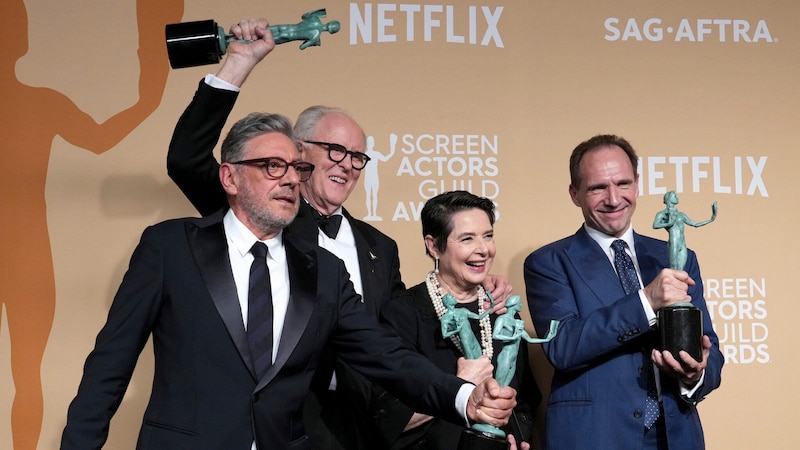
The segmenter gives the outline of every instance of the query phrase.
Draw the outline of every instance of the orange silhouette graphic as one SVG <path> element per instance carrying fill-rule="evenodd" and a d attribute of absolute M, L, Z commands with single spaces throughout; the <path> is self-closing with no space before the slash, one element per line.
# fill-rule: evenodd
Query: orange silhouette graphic
<path fill-rule="evenodd" d="M 80 109 L 66 96 L 52 89 L 25 85 L 16 78 L 15 63 L 28 52 L 28 18 L 24 0 L 3 0 L 0 4 L 0 28 L 9 38 L 0 52 L 0 91 L 3 101 L 0 111 L 0 142 L 5 153 L 0 176 L 0 198 L 6 211 L 0 224 L 0 257 L 3 261 L 0 273 L 0 305 L 5 307 L 10 339 L 11 368 L 15 391 L 11 412 L 12 439 L 15 450 L 36 449 L 42 427 L 43 401 L 41 378 L 41 363 L 53 322 L 55 309 L 55 285 L 46 215 L 45 186 L 52 141 L 58 135 L 70 143 L 98 154 L 109 150 L 133 130 L 159 106 L 166 83 L 169 68 L 164 41 L 164 25 L 181 20 L 184 1 L 137 0 L 140 75 L 139 80 L 139 99 L 137 103 L 100 124 Z"/>

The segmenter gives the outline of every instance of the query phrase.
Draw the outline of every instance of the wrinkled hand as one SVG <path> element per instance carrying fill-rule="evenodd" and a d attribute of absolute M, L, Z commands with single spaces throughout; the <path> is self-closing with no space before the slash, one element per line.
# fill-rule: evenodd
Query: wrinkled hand
<path fill-rule="evenodd" d="M 709 337 L 704 335 L 702 341 L 702 361 L 698 362 L 689 354 L 682 349 L 679 353 L 679 359 L 677 359 L 668 351 L 653 350 L 651 356 L 652 361 L 658 366 L 662 373 L 664 373 L 683 382 L 688 387 L 693 387 L 700 379 L 707 364 L 708 357 L 710 353 L 711 343 Z"/>
<path fill-rule="evenodd" d="M 495 301 L 494 307 L 492 313 L 499 315 L 504 314 L 507 310 L 505 303 L 507 299 L 512 293 L 513 289 L 507 278 L 497 275 L 488 274 L 483 283 L 483 286 L 487 292 L 491 293 L 492 297 Z M 482 306 L 486 309 L 490 308 L 490 304 L 487 302 Z"/>
<path fill-rule="evenodd" d="M 682 302 L 691 302 L 691 298 L 688 294 L 688 287 L 694 285 L 695 281 L 689 276 L 687 272 L 681 270 L 663 269 L 653 281 L 644 288 L 645 294 L 649 301 L 654 311 L 658 311 L 663 308 L 672 304 Z"/>
<path fill-rule="evenodd" d="M 529 450 L 531 445 L 526 442 L 525 441 L 521 442 L 519 446 L 517 446 L 516 441 L 513 435 L 508 433 L 507 437 L 507 441 L 508 441 L 510 446 L 508 450 Z"/>
<path fill-rule="evenodd" d="M 500 387 L 497 381 L 492 378 L 487 378 L 475 387 L 467 402 L 467 415 L 470 421 L 475 422 L 484 423 L 498 427 L 506 425 L 513 409 L 516 405 L 516 391 L 510 387 Z"/>
<path fill-rule="evenodd" d="M 269 23 L 265 18 L 260 19 L 244 19 L 232 25 L 229 30 L 236 40 L 253 41 L 248 43 L 230 42 L 227 49 L 225 61 L 216 76 L 236 86 L 241 87 L 248 75 L 259 62 L 276 47 L 271 31 L 268 29 Z"/>
<path fill-rule="evenodd" d="M 482 381 L 492 377 L 494 368 L 489 358 L 485 355 L 475 359 L 465 359 L 464 357 L 460 357 L 457 362 L 457 371 L 456 376 L 477 385 Z"/>

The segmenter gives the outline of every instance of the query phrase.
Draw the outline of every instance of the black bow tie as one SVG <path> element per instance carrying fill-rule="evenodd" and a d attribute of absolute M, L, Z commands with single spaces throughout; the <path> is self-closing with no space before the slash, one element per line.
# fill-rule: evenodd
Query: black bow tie
<path fill-rule="evenodd" d="M 325 216 L 321 214 L 315 210 L 315 214 L 318 225 L 321 230 L 330 238 L 335 239 L 341 226 L 342 216 L 337 214 L 329 216 Z"/>

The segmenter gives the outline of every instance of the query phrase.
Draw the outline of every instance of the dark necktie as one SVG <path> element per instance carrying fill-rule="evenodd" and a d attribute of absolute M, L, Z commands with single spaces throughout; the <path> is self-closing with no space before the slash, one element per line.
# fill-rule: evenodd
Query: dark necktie
<path fill-rule="evenodd" d="M 612 243 L 611 247 L 614 252 L 614 265 L 623 288 L 626 295 L 634 293 L 640 289 L 640 285 L 636 270 L 632 260 L 626 251 L 627 245 L 624 240 L 618 239 Z"/>
<path fill-rule="evenodd" d="M 319 227 L 330 239 L 335 239 L 341 226 L 342 216 L 337 214 L 329 216 L 325 216 L 314 210 L 316 219 Z"/>
<path fill-rule="evenodd" d="M 618 239 L 613 242 L 611 247 L 614 252 L 614 264 L 623 288 L 626 294 L 631 294 L 637 292 L 641 286 L 632 260 L 626 251 L 627 245 L 624 240 Z M 655 374 L 650 363 L 648 372 L 647 395 L 644 414 L 645 427 L 649 429 L 654 424 L 658 417 L 660 412 L 658 403 L 657 390 L 655 382 Z"/>
<path fill-rule="evenodd" d="M 248 299 L 248 311 L 247 336 L 251 354 L 258 379 L 261 379 L 272 363 L 272 353 L 273 341 L 272 334 L 273 310 L 270 277 L 266 262 L 267 246 L 261 242 L 256 242 L 250 251 L 254 258 L 250 271 Z"/>

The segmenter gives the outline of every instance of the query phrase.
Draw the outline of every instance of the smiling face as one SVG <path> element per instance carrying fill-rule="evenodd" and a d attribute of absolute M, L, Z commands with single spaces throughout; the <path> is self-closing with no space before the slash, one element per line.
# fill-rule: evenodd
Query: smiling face
<path fill-rule="evenodd" d="M 273 237 L 293 220 L 298 211 L 299 199 L 299 175 L 293 167 L 289 167 L 285 175 L 277 179 L 270 177 L 262 165 L 236 165 L 229 163 L 223 163 L 220 169 L 220 178 L 228 196 L 231 208 L 239 220 L 261 240 Z M 294 142 L 283 133 L 271 132 L 253 138 L 246 143 L 242 159 L 269 158 L 279 158 L 289 163 L 300 161 L 299 153 Z"/>
<path fill-rule="evenodd" d="M 621 148 L 615 145 L 610 145 L 594 149 L 586 153 L 580 161 L 578 186 L 570 185 L 569 190 L 573 203 L 581 208 L 587 225 L 610 236 L 619 237 L 630 227 L 632 216 L 635 211 L 638 192 L 638 178 L 629 158 Z"/>
<path fill-rule="evenodd" d="M 451 293 L 459 300 L 474 300 L 477 286 L 484 281 L 491 268 L 496 252 L 492 226 L 486 212 L 477 208 L 456 212 L 451 216 L 452 230 L 447 238 L 445 249 L 441 252 L 436 248 L 434 236 L 429 235 L 425 236 L 426 247 L 432 256 L 439 259 L 439 272 L 437 277 L 443 288 Z"/>
<path fill-rule="evenodd" d="M 315 168 L 310 179 L 301 186 L 302 195 L 316 210 L 325 215 L 330 215 L 345 202 L 356 185 L 361 174 L 360 170 L 353 169 L 350 156 L 345 157 L 341 162 L 336 163 L 329 158 L 327 149 L 321 145 L 303 143 L 302 156 L 303 160 L 314 164 Z M 322 117 L 316 125 L 313 137 L 308 139 L 314 141 L 338 144 L 352 151 L 365 152 L 365 138 L 362 129 L 352 118 L 341 112 L 329 112 Z"/>

